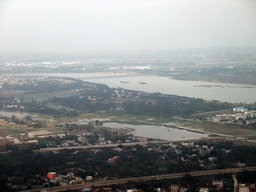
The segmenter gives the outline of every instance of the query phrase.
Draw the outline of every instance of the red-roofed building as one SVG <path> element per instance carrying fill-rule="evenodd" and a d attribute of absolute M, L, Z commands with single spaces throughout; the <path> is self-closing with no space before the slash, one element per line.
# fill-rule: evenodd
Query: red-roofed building
<path fill-rule="evenodd" d="M 51 179 L 56 177 L 56 172 L 49 172 L 47 175 L 48 178 Z"/>

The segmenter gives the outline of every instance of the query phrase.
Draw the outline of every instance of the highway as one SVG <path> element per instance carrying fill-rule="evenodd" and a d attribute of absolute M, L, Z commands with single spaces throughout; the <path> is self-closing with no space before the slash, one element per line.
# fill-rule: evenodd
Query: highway
<path fill-rule="evenodd" d="M 70 190 L 86 188 L 89 188 L 93 186 L 109 186 L 115 184 L 121 184 L 126 183 L 130 181 L 136 182 L 140 181 L 144 181 L 154 179 L 168 179 L 179 178 L 184 177 L 185 174 L 189 174 L 192 176 L 201 176 L 214 175 L 228 173 L 234 173 L 241 172 L 245 170 L 250 171 L 255 171 L 256 167 L 245 167 L 241 168 L 236 168 L 222 169 L 206 171 L 200 171 L 183 173 L 179 173 L 160 175 L 148 176 L 140 177 L 128 178 L 124 179 L 112 180 L 98 181 L 92 182 L 88 182 L 84 184 L 78 184 L 49 188 L 45 188 L 33 190 L 27 190 L 22 192 L 39 192 L 43 190 L 47 190 L 47 192 L 56 192 Z"/>

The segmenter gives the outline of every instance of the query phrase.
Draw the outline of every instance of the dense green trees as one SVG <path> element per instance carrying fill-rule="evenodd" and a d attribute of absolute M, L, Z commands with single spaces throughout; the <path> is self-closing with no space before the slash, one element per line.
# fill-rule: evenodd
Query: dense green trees
<path fill-rule="evenodd" d="M 222 104 L 216 102 L 204 103 L 202 99 L 198 99 L 178 96 L 170 95 L 165 95 L 158 93 L 151 93 L 153 94 L 145 93 L 139 95 L 141 96 L 136 96 L 137 99 L 130 97 L 138 92 L 134 91 L 122 90 L 123 101 L 117 104 L 116 100 L 117 94 L 111 89 L 107 87 L 99 87 L 96 89 L 88 90 L 85 92 L 81 92 L 80 95 L 63 98 L 64 97 L 56 97 L 49 100 L 49 102 L 55 103 L 64 106 L 77 110 L 81 110 L 93 112 L 99 111 L 101 110 L 114 111 L 118 108 L 124 109 L 127 113 L 145 115 L 151 115 L 157 117 L 167 117 L 177 115 L 184 116 L 188 116 L 192 115 L 196 112 L 201 112 L 215 110 L 226 109 L 230 108 L 230 105 L 226 103 Z M 131 99 L 127 99 L 126 96 L 130 98 Z M 91 99 L 93 97 L 96 99 Z"/>
<path fill-rule="evenodd" d="M 48 152 L 44 153 L 34 152 L 31 150 L 38 149 L 40 145 L 33 144 L 24 149 L 18 149 L 16 146 L 8 145 L 5 147 L 12 152 L 0 155 L 0 170 L 1 168 L 0 178 L 5 179 L 9 177 L 26 178 L 30 178 L 36 175 L 45 175 L 50 171 L 55 171 L 59 173 L 63 173 L 69 169 L 76 169 L 75 172 L 80 176 L 84 178 L 89 175 L 103 177 L 137 177 L 142 176 L 194 171 L 212 169 L 211 164 L 214 163 L 216 168 L 227 168 L 236 167 L 237 162 L 246 163 L 246 166 L 256 166 L 256 147 L 240 146 L 234 146 L 231 142 L 225 141 L 211 144 L 201 141 L 196 143 L 202 146 L 212 147 L 211 151 L 207 153 L 200 153 L 196 150 L 191 150 L 191 147 L 187 147 L 180 145 L 175 149 L 182 151 L 179 155 L 173 148 L 166 146 L 159 146 L 155 144 L 150 147 L 156 150 L 150 150 L 146 147 L 139 145 L 128 147 L 123 146 L 118 150 L 106 148 L 91 150 L 85 150 L 76 152 L 73 150 L 63 150 L 58 153 Z M 209 157 L 217 157 L 213 162 L 209 161 Z M 76 139 L 75 136 L 70 135 L 68 139 L 72 140 Z"/>
<path fill-rule="evenodd" d="M 10 176 L 14 176 L 26 178 L 29 178 L 36 175 L 44 175 L 49 171 L 51 171 L 57 167 L 63 165 L 65 165 L 67 161 L 65 154 L 61 153 L 56 154 L 52 152 L 42 153 L 37 152 L 37 153 L 31 151 L 36 147 L 31 145 L 28 148 L 19 150 L 15 148 L 10 148 L 11 152 L 7 154 L 4 154 L 0 156 L 0 165 L 1 173 L 0 177 L 3 178 Z"/>

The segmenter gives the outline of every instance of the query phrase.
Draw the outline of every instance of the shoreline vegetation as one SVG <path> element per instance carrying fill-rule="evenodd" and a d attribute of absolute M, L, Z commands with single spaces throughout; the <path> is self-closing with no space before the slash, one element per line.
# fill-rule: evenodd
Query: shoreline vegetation
<path fill-rule="evenodd" d="M 191 76 L 193 77 L 187 76 L 182 76 L 170 75 L 172 74 L 168 75 L 170 78 L 171 79 L 179 80 L 184 81 L 196 81 L 210 83 L 218 83 L 227 84 L 242 85 L 240 86 L 245 85 L 246 87 L 252 85 L 250 86 L 256 86 L 256 80 L 248 79 L 249 80 L 245 80 L 238 82 L 234 80 L 236 79 L 230 79 L 220 80 L 212 79 L 210 78 L 206 80 L 206 78 L 202 78 Z M 254 78 L 256 79 L 256 77 L 251 77 Z M 158 76 L 162 76 L 164 75 L 160 75 Z M 253 88 L 255 87 L 251 87 Z"/>

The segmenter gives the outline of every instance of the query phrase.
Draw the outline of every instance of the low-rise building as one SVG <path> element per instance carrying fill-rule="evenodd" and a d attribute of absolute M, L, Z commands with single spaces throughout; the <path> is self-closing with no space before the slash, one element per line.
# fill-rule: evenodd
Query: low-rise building
<path fill-rule="evenodd" d="M 51 179 L 55 178 L 57 174 L 55 173 L 57 172 L 48 172 L 47 176 L 50 180 Z"/>
<path fill-rule="evenodd" d="M 239 107 L 233 108 L 233 111 L 236 112 L 243 112 L 248 111 L 248 108 L 243 107 L 245 106 L 241 106 Z"/>
<path fill-rule="evenodd" d="M 217 180 L 213 180 L 212 183 L 212 187 L 221 188 L 223 188 L 223 181 Z"/>
<path fill-rule="evenodd" d="M 200 188 L 199 192 L 209 192 L 209 189 L 207 188 Z"/>
<path fill-rule="evenodd" d="M 240 184 L 238 188 L 240 190 L 237 192 L 250 192 L 250 190 L 249 186 L 248 186 L 244 184 Z"/>

